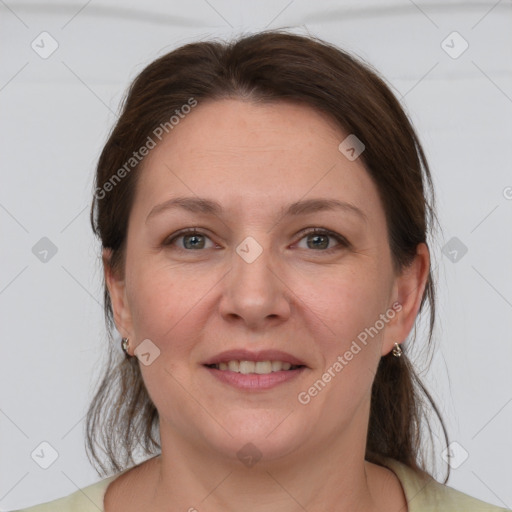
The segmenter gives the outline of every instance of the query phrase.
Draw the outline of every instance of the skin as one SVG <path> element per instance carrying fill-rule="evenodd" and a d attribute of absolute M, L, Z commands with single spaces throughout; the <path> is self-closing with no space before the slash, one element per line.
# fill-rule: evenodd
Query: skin
<path fill-rule="evenodd" d="M 146 387 L 159 412 L 162 455 L 133 468 L 109 486 L 105 499 L 106 510 L 197 510 L 296 511 L 300 505 L 309 511 L 408 510 L 402 489 L 393 472 L 364 460 L 371 387 L 380 357 L 390 352 L 395 342 L 404 342 L 414 323 L 428 276 L 429 256 L 426 244 L 419 244 L 415 261 L 398 275 L 393 270 L 385 214 L 375 186 L 360 159 L 349 161 L 337 148 L 347 135 L 324 115 L 308 107 L 283 102 L 266 106 L 231 99 L 200 104 L 146 157 L 129 221 L 124 273 L 116 275 L 109 266 L 109 250 L 104 251 L 105 278 L 111 295 L 117 329 L 130 340 L 130 354 L 146 338 L 157 346 L 161 354 L 148 366 L 139 363 Z M 285 350 L 306 362 L 308 369 L 292 381 L 266 391 L 240 391 L 214 379 L 201 363 L 219 352 L 234 348 Z M 373 324 L 398 301 L 402 308 L 306 406 L 297 402 L 298 393 L 308 390 L 365 329 Z M 279 209 L 298 199 L 333 198 L 352 203 L 365 213 L 366 221 L 345 210 L 320 211 L 300 216 L 282 217 Z M 145 219 L 155 206 L 177 196 L 199 196 L 218 201 L 226 211 L 219 216 L 172 210 Z M 261 245 L 262 255 L 249 264 L 236 253 L 237 246 L 249 235 Z M 253 467 L 246 467 L 236 455 L 249 441 L 264 455 Z M 346 238 L 348 247 L 330 237 L 315 238 L 302 232 L 311 227 L 326 228 Z M 171 235 L 185 228 L 196 228 L 206 236 L 195 240 L 200 249 L 189 248 L 194 242 L 189 235 L 164 245 Z"/>

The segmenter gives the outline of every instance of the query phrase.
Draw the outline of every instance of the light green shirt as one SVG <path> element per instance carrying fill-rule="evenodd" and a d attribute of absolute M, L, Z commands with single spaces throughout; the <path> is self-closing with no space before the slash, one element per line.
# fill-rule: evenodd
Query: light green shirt
<path fill-rule="evenodd" d="M 491 505 L 440 483 L 430 477 L 426 478 L 405 465 L 395 460 L 387 458 L 382 463 L 395 473 L 400 481 L 408 504 L 408 512 L 507 512 L 507 509 Z M 130 468 L 120 473 L 102 480 L 94 484 L 79 490 L 68 496 L 50 502 L 13 512 L 104 512 L 103 501 L 108 485 Z"/>

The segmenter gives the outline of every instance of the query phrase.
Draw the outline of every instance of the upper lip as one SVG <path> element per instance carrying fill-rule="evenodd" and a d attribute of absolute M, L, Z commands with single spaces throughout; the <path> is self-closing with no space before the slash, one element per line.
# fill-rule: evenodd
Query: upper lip
<path fill-rule="evenodd" d="M 204 365 L 208 365 L 235 360 L 242 361 L 240 360 L 257 362 L 260 361 L 276 361 L 287 362 L 293 365 L 301 365 L 306 366 L 304 362 L 290 354 L 282 351 L 274 350 L 262 350 L 257 352 L 253 352 L 242 349 L 236 349 L 224 351 L 210 358 L 202 363 Z"/>

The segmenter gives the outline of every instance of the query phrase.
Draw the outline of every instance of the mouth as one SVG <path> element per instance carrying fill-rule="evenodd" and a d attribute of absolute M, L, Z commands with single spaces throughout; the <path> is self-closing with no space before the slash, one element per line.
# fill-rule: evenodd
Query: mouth
<path fill-rule="evenodd" d="M 230 361 L 203 365 L 209 368 L 221 371 L 229 371 L 246 375 L 249 374 L 256 374 L 263 375 L 283 371 L 292 371 L 307 367 L 304 365 L 293 365 L 289 362 L 277 360 L 256 361 L 246 360 L 228 360 Z"/>
<path fill-rule="evenodd" d="M 308 368 L 305 364 L 290 356 L 273 356 L 258 354 L 241 355 L 234 356 L 231 352 L 228 357 L 220 355 L 202 364 L 206 370 L 216 381 L 244 392 L 251 392 L 267 391 L 278 386 L 292 385 Z M 293 359 L 291 361 L 282 359 Z"/>
<path fill-rule="evenodd" d="M 239 373 L 244 375 L 253 374 L 263 375 L 280 372 L 292 372 L 303 369 L 308 368 L 305 362 L 294 356 L 285 352 L 276 350 L 262 350 L 257 352 L 253 352 L 243 349 L 235 349 L 222 352 L 203 362 L 203 366 L 221 372 L 228 372 Z"/>

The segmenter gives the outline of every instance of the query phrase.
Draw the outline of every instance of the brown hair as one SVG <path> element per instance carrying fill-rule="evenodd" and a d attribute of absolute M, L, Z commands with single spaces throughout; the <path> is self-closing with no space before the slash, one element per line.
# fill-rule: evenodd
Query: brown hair
<path fill-rule="evenodd" d="M 436 222 L 433 184 L 423 149 L 405 112 L 386 84 L 367 63 L 316 37 L 296 35 L 283 30 L 271 30 L 246 36 L 232 42 L 207 41 L 187 44 L 155 60 L 138 75 L 129 89 L 119 118 L 99 158 L 95 182 L 96 191 L 91 208 L 91 221 L 94 233 L 101 239 L 102 247 L 112 249 L 111 265 L 114 271 L 123 272 L 128 219 L 141 164 L 130 160 L 134 152 L 152 140 L 159 127 L 166 126 L 166 132 L 172 129 L 170 118 L 193 99 L 198 102 L 230 98 L 259 103 L 289 101 L 310 106 L 328 115 L 346 132 L 356 135 L 366 146 L 360 157 L 377 187 L 386 215 L 389 242 L 395 270 L 400 271 L 413 261 L 418 243 L 427 243 L 427 237 Z M 102 475 L 128 468 L 138 447 L 144 456 L 159 454 L 158 413 L 144 386 L 137 358 L 126 359 L 112 335 L 113 315 L 109 292 L 104 286 L 105 316 L 109 338 L 109 355 L 103 378 L 89 408 L 86 423 L 87 454 Z M 393 458 L 416 470 L 427 471 L 422 446 L 424 425 L 433 439 L 428 413 L 431 408 L 439 420 L 447 443 L 448 439 L 445 426 L 434 401 L 421 382 L 407 356 L 409 340 L 400 359 L 390 354 L 381 358 L 373 385 L 365 459 L 378 464 L 382 456 Z M 426 343 L 431 348 L 435 316 L 435 291 L 431 269 L 419 311 L 424 312 L 426 301 L 429 306 L 429 334 Z M 98 448 L 106 454 L 107 470 L 98 452 Z"/>

